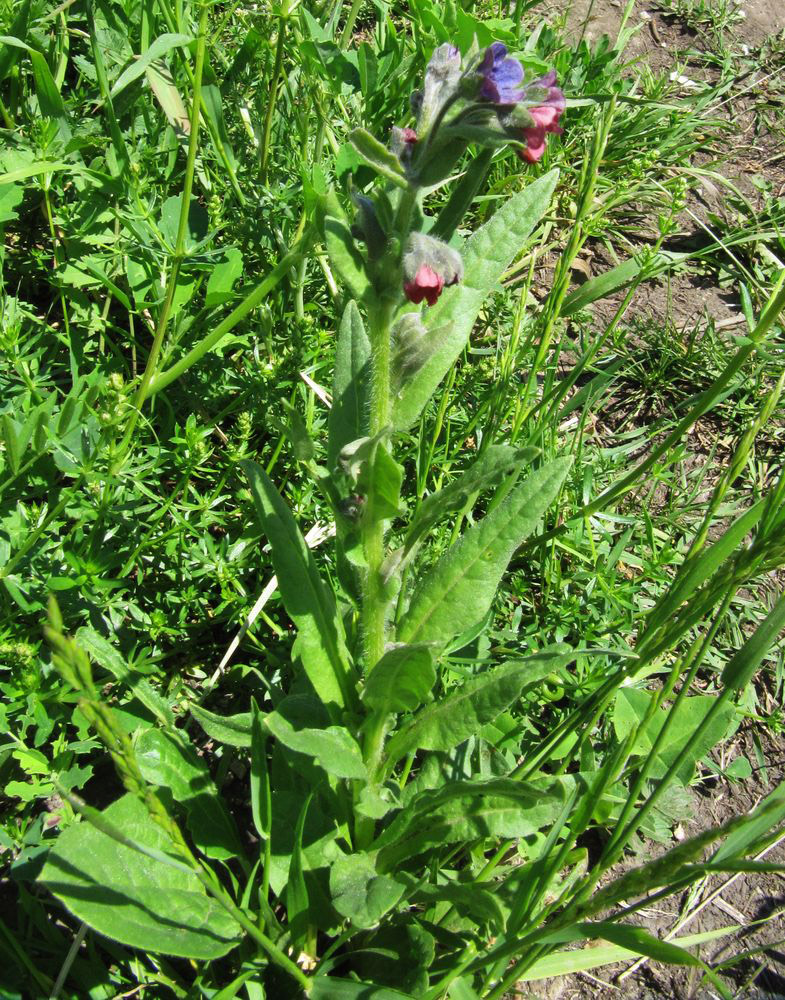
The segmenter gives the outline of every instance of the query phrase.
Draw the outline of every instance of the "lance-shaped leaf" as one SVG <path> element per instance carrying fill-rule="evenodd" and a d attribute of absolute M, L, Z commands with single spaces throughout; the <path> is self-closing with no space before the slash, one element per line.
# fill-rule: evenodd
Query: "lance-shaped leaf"
<path fill-rule="evenodd" d="M 465 276 L 462 283 L 444 291 L 439 301 L 426 315 L 426 328 L 432 332 L 446 326 L 446 331 L 434 344 L 434 351 L 417 373 L 405 383 L 394 404 L 393 421 L 397 430 L 405 430 L 416 421 L 423 408 L 464 347 L 484 300 L 498 282 L 548 208 L 558 177 L 558 171 L 554 170 L 535 181 L 508 201 L 488 222 L 469 238 L 462 252 Z"/>
<path fill-rule="evenodd" d="M 518 449 L 502 445 L 491 445 L 462 473 L 441 489 L 425 498 L 410 526 L 403 546 L 407 552 L 441 519 L 454 512 L 460 512 L 474 496 L 497 485 L 537 455 L 536 449 Z"/>
<path fill-rule="evenodd" d="M 523 689 L 539 682 L 552 671 L 563 668 L 575 655 L 563 646 L 557 646 L 517 661 L 513 661 L 474 677 L 455 688 L 449 695 L 420 710 L 414 718 L 393 735 L 386 748 L 388 770 L 400 758 L 419 749 L 448 751 L 476 733 L 487 723 L 494 719 L 522 694 Z"/>
<path fill-rule="evenodd" d="M 365 273 L 363 258 L 356 246 L 350 230 L 345 222 L 328 215 L 324 221 L 324 236 L 326 249 L 331 263 L 348 290 L 350 296 L 358 301 L 363 301 L 370 288 L 370 284 Z"/>
<path fill-rule="evenodd" d="M 246 748 L 252 745 L 252 716 L 250 712 L 227 716 L 223 716 L 205 709 L 196 704 L 192 704 L 189 708 L 191 714 L 210 738 L 220 743 L 237 748 Z"/>
<path fill-rule="evenodd" d="M 416 856 L 434 844 L 446 844 L 488 837 L 507 837 L 520 838 L 533 835 L 555 820 L 563 803 L 563 792 L 558 784 L 545 788 L 506 778 L 486 781 L 469 781 L 453 782 L 439 790 L 423 792 L 390 823 L 373 845 L 373 850 L 377 852 L 376 869 L 383 873 L 395 871 L 405 859 Z"/>
<path fill-rule="evenodd" d="M 290 749 L 314 758 L 323 769 L 338 778 L 363 779 L 367 777 L 359 744 L 344 727 L 325 725 L 329 720 L 322 717 L 324 708 L 310 696 L 294 695 L 283 699 L 275 711 L 269 713 L 262 722 L 269 733 Z"/>
<path fill-rule="evenodd" d="M 41 873 L 40 880 L 81 920 L 100 933 L 144 952 L 174 955 L 196 959 L 211 959 L 223 955 L 236 945 L 242 930 L 220 905 L 209 897 L 195 874 L 145 855 L 117 841 L 86 821 L 68 827 L 59 837 Z M 165 833 L 149 816 L 143 805 L 129 793 L 103 811 L 102 816 L 126 837 L 146 848 L 159 852 L 171 851 L 171 843 Z"/>
<path fill-rule="evenodd" d="M 510 493 L 506 500 L 465 532 L 458 542 L 449 549 L 419 582 L 408 609 L 398 628 L 397 641 L 408 643 L 440 641 L 445 643 L 468 628 L 489 610 L 502 576 L 515 550 L 536 528 L 542 515 L 556 496 L 572 462 L 570 457 L 553 460 L 533 473 Z"/>
<path fill-rule="evenodd" d="M 264 531 L 271 545 L 273 563 L 286 610 L 298 629 L 298 635 L 293 652 L 300 657 L 305 672 L 318 696 L 332 710 L 345 708 L 354 701 L 353 670 L 346 645 L 343 627 L 332 591 L 326 587 L 319 574 L 312 554 L 305 542 L 288 507 L 263 469 L 253 462 L 247 460 L 240 463 L 249 478 L 253 499 Z"/>
<path fill-rule="evenodd" d="M 328 466 L 331 471 L 335 468 L 338 456 L 344 446 L 366 435 L 368 392 L 371 346 L 361 317 L 355 301 L 351 299 L 346 307 L 338 330 L 333 385 L 333 399 L 329 419 Z"/>
<path fill-rule="evenodd" d="M 355 150 L 366 164 L 388 180 L 400 187 L 407 187 L 407 181 L 397 156 L 388 149 L 366 130 L 362 128 L 356 128 L 349 135 L 349 140 Z"/>
<path fill-rule="evenodd" d="M 243 848 L 235 825 L 205 765 L 196 754 L 184 733 L 178 731 L 177 738 L 153 727 L 142 733 L 135 743 L 136 757 L 143 777 L 152 784 L 169 788 L 177 801 L 183 804 L 186 810 L 188 826 L 198 847 L 209 857 L 227 860 L 243 855 Z"/>
<path fill-rule="evenodd" d="M 385 715 L 394 712 L 413 711 L 428 699 L 436 680 L 431 648 L 427 644 L 403 645 L 394 645 L 387 650 L 368 675 L 362 697 L 363 701 L 381 714 Z"/>

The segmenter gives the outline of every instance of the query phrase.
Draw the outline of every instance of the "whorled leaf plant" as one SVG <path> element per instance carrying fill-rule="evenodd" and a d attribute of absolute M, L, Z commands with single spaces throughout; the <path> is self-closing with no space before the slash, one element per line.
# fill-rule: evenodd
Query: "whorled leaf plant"
<path fill-rule="evenodd" d="M 397 446 L 461 354 L 481 308 L 548 209 L 558 178 L 555 170 L 529 182 L 464 242 L 455 234 L 490 164 L 489 149 L 512 141 L 526 162 L 538 161 L 566 106 L 553 74 L 528 82 L 522 65 L 497 42 L 482 52 L 443 45 L 432 54 L 422 90 L 413 95 L 414 127 L 395 129 L 388 147 L 360 128 L 350 136 L 358 157 L 379 175 L 373 190 L 355 194 L 351 220 L 335 193 L 315 199 L 321 240 L 348 295 L 338 331 L 325 466 L 305 460 L 335 514 L 337 585 L 327 582 L 279 491 L 259 464 L 242 462 L 276 572 L 281 599 L 296 629 L 291 675 L 271 677 L 263 699 L 229 719 L 197 705 L 192 718 L 227 751 L 250 752 L 250 813 L 257 845 L 252 858 L 185 728 L 176 726 L 170 708 L 146 682 L 131 679 L 111 646 L 88 628 L 67 640 L 54 608 L 49 633 L 56 665 L 79 694 L 81 711 L 110 750 L 128 794 L 100 813 L 69 796 L 86 820 L 62 832 L 40 878 L 75 915 L 97 931 L 135 948 L 207 961 L 233 953 L 237 962 L 223 997 L 252 978 L 270 996 L 309 995 L 316 998 L 499 997 L 526 971 L 565 942 L 598 937 L 662 960 L 697 963 L 691 954 L 614 919 L 592 919 L 651 891 L 672 891 L 712 869 L 739 867 L 785 814 L 785 799 L 776 793 L 753 817 L 693 841 L 595 893 L 599 879 L 640 825 L 670 779 L 688 779 L 700 750 L 661 714 L 662 703 L 706 656 L 700 641 L 678 659 L 661 694 L 635 699 L 602 766 L 571 768 L 596 721 L 626 682 L 645 676 L 663 650 L 665 620 L 684 625 L 671 646 L 695 623 L 683 601 L 722 616 L 731 590 L 781 557 L 782 489 L 720 551 L 696 552 L 676 581 L 677 604 L 663 597 L 637 652 L 553 734 L 522 758 L 504 748 L 499 718 L 539 685 L 565 671 L 575 654 L 560 645 L 513 659 L 461 661 L 462 674 L 445 656 L 474 640 L 487 622 L 500 581 L 520 544 L 535 533 L 571 471 L 569 456 L 539 463 L 534 450 L 492 444 L 460 476 L 419 503 L 408 503 Z M 729 697 L 746 682 L 785 618 L 783 601 L 725 672 L 725 694 L 700 708 L 699 731 L 710 734 Z M 156 724 L 129 737 L 94 685 L 88 657 L 133 688 Z M 423 199 L 449 176 L 471 145 L 485 147 L 467 167 L 438 217 L 426 215 Z M 593 868 L 577 840 L 590 826 L 616 817 L 622 824 Z M 453 544 L 438 551 L 431 529 L 470 511 L 475 516 Z M 757 531 L 746 560 L 735 553 L 748 531 Z M 725 832 L 731 836 L 707 865 L 703 855 Z M 572 757 L 554 753 L 567 738 L 578 740 Z"/>

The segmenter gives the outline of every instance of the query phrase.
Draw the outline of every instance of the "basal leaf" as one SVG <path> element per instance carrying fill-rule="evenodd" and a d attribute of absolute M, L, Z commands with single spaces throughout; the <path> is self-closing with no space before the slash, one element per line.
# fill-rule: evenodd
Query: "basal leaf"
<path fill-rule="evenodd" d="M 563 647 L 556 647 L 518 661 L 513 661 L 472 678 L 456 688 L 451 693 L 419 711 L 410 722 L 398 730 L 389 741 L 386 748 L 388 768 L 402 757 L 419 749 L 436 750 L 449 750 L 477 732 L 487 723 L 495 718 L 519 697 L 525 688 L 539 682 L 550 673 L 565 666 L 574 655 Z"/>
<path fill-rule="evenodd" d="M 447 326 L 448 332 L 419 371 L 405 383 L 394 403 L 393 421 L 397 430 L 406 430 L 414 423 L 439 384 L 464 348 L 483 302 L 502 276 L 548 208 L 558 179 L 558 171 L 554 170 L 528 185 L 526 189 L 513 197 L 480 229 L 469 238 L 462 252 L 465 276 L 462 283 L 444 291 L 439 301 L 426 315 L 426 328 L 431 331 Z"/>
<path fill-rule="evenodd" d="M 684 747 L 690 748 L 686 758 L 676 773 L 676 777 L 685 785 L 689 782 L 696 762 L 725 737 L 735 711 L 731 703 L 719 710 L 697 741 L 692 734 L 717 702 L 714 696 L 691 696 L 686 698 L 671 724 L 651 768 L 653 777 L 662 777 Z M 651 704 L 652 693 L 631 687 L 622 687 L 615 697 L 612 718 L 617 738 L 621 741 L 642 721 Z M 669 709 L 659 708 L 644 729 L 638 733 L 632 752 L 640 756 L 650 757 L 653 745 L 668 716 Z"/>
<path fill-rule="evenodd" d="M 445 643 L 468 628 L 486 613 L 490 607 L 503 574 L 515 550 L 536 528 L 542 515 L 556 496 L 571 465 L 572 458 L 555 459 L 533 473 L 510 493 L 506 500 L 469 529 L 464 534 L 419 581 L 409 607 L 397 630 L 397 641 L 408 643 L 440 641 Z"/>
<path fill-rule="evenodd" d="M 361 853 L 340 856 L 332 865 L 330 871 L 330 888 L 333 904 L 338 912 L 358 928 L 368 929 L 377 925 L 382 917 L 398 903 L 405 890 L 404 886 L 391 877 L 377 873 L 372 855 Z"/>
<path fill-rule="evenodd" d="M 287 611 L 298 630 L 296 649 L 309 680 L 322 701 L 333 710 L 345 708 L 354 702 L 353 671 L 345 641 L 343 627 L 332 591 L 326 587 L 319 574 L 312 554 L 305 542 L 289 509 L 265 472 L 255 462 L 243 461 L 241 465 L 248 476 L 255 505 L 264 531 L 270 543 L 279 587 Z"/>
<path fill-rule="evenodd" d="M 147 857 L 117 842 L 84 820 L 64 830 L 51 852 L 39 878 L 75 916 L 100 933 L 143 952 L 172 955 L 196 959 L 212 959 L 225 954 L 237 944 L 241 936 L 240 928 L 221 906 L 209 897 L 195 875 Z M 129 837 L 148 847 L 165 852 L 171 845 L 164 831 L 152 821 L 141 803 L 129 793 L 103 811 L 105 818 Z"/>
<path fill-rule="evenodd" d="M 371 847 L 377 854 L 377 870 L 383 873 L 396 871 L 402 862 L 421 853 L 434 844 L 442 845 L 483 838 L 522 838 L 532 836 L 555 820 L 563 804 L 562 788 L 554 782 L 553 788 L 536 787 L 513 779 L 492 779 L 487 781 L 469 781 L 453 782 L 439 790 L 422 792 L 389 824 Z"/>
<path fill-rule="evenodd" d="M 312 981 L 309 996 L 310 1000 L 414 1000 L 411 994 L 407 994 L 391 988 L 377 986 L 371 983 L 340 979 L 326 976 L 316 976 Z"/>
<path fill-rule="evenodd" d="M 217 741 L 226 745 L 241 748 L 251 747 L 252 718 L 251 713 L 241 713 L 230 716 L 222 716 L 207 710 L 196 704 L 191 704 L 188 709 L 208 736 Z"/>
<path fill-rule="evenodd" d="M 338 778 L 363 779 L 367 777 L 360 746 L 347 729 L 338 726 L 312 727 L 302 724 L 302 717 L 298 710 L 302 703 L 314 700 L 303 696 L 292 696 L 283 700 L 276 710 L 266 715 L 263 724 L 269 733 L 290 749 L 314 758 L 323 769 Z"/>
<path fill-rule="evenodd" d="M 209 857 L 229 860 L 243 854 L 243 849 L 235 826 L 204 763 L 198 758 L 181 732 L 176 739 L 158 729 L 149 729 L 139 736 L 135 745 L 136 757 L 144 778 L 152 784 L 169 788 L 176 800 L 186 808 L 188 826 L 198 847 Z"/>

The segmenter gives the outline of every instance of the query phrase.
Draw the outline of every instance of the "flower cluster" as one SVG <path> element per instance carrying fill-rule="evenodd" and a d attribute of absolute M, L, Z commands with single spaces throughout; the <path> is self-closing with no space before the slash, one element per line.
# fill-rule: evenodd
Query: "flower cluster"
<path fill-rule="evenodd" d="M 415 188 L 432 186 L 448 175 L 471 141 L 492 146 L 514 141 L 520 158 L 530 163 L 538 162 L 545 152 L 548 133 L 561 134 L 560 119 L 566 107 L 564 94 L 556 84 L 556 72 L 552 71 L 537 79 L 526 82 L 524 69 L 519 61 L 509 56 L 506 45 L 495 41 L 482 53 L 470 53 L 464 63 L 457 48 L 446 43 L 435 50 L 427 68 L 423 89 L 412 95 L 411 106 L 417 117 L 416 128 L 394 128 L 390 148 L 397 157 L 408 181 Z M 403 253 L 403 288 L 406 296 L 412 303 L 434 305 L 444 288 L 461 280 L 462 272 L 444 252 L 450 249 L 438 241 L 421 237 Z"/>

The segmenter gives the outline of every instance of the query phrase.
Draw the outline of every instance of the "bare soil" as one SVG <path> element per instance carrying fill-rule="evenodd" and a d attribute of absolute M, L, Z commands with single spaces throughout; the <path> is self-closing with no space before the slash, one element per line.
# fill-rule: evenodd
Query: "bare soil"
<path fill-rule="evenodd" d="M 704 884 L 638 912 L 636 920 L 660 938 L 735 928 L 700 947 L 700 957 L 714 968 L 727 961 L 721 977 L 734 996 L 761 1000 L 785 997 L 785 876 L 775 873 L 707 878 Z M 782 58 L 772 74 L 753 66 L 740 75 L 731 100 L 722 109 L 730 124 L 728 156 L 721 172 L 756 206 L 761 195 L 751 179 L 765 177 L 777 197 L 785 194 L 785 154 L 780 136 L 769 131 L 760 107 L 769 104 L 783 106 Z M 745 780 L 728 780 L 708 771 L 693 789 L 694 815 L 676 828 L 673 836 L 679 840 L 749 812 L 785 779 L 785 736 L 751 722 L 742 726 L 731 743 L 718 750 L 717 763 L 724 769 L 735 756 L 743 756 L 753 763 L 753 775 Z M 645 961 L 608 966 L 586 973 L 521 984 L 514 996 L 551 1000 L 620 1000 L 659 1000 L 663 997 L 696 1000 L 720 995 L 711 983 L 703 983 L 700 970 Z M 626 321 L 637 317 L 677 329 L 712 322 L 717 330 L 741 332 L 743 319 L 735 292 L 719 286 L 717 274 L 681 274 L 640 288 Z M 654 2 L 638 3 L 628 24 L 638 27 L 626 50 L 631 72 L 643 62 L 653 71 L 683 74 L 690 79 L 713 82 L 711 61 L 699 57 L 710 48 L 710 38 Z M 621 0 L 546 0 L 541 8 L 546 19 L 566 13 L 569 36 L 595 41 L 603 35 L 616 39 L 625 5 Z M 785 0 L 739 0 L 745 17 L 731 30 L 730 44 L 752 55 L 774 41 L 785 50 Z M 724 191 L 709 182 L 689 197 L 681 239 L 687 242 L 706 238 L 700 224 L 725 212 Z M 614 266 L 599 245 L 585 249 L 585 275 L 576 274 L 577 282 Z M 593 305 L 597 323 L 608 323 L 621 300 L 621 294 Z M 785 864 L 785 841 L 771 847 L 764 860 Z M 761 687 L 758 700 L 766 712 L 776 709 L 770 692 Z M 642 862 L 632 858 L 610 876 Z M 661 845 L 649 845 L 653 857 L 665 850 Z M 780 591 L 782 577 L 771 583 Z"/>

